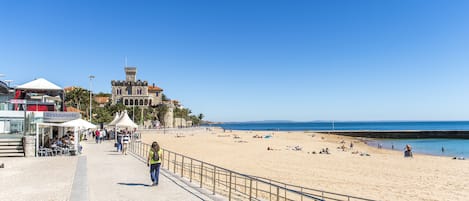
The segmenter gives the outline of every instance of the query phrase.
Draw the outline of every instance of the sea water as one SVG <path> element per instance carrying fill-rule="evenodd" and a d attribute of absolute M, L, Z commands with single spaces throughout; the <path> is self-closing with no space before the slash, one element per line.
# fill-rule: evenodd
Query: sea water
<path fill-rule="evenodd" d="M 380 143 L 384 149 L 391 149 L 398 150 L 403 152 L 407 144 L 411 146 L 414 153 L 418 153 L 434 155 L 440 156 L 461 157 L 469 158 L 469 140 L 465 139 L 381 139 L 377 140 L 372 140 L 368 142 L 368 145 L 377 147 Z"/>
<path fill-rule="evenodd" d="M 392 122 L 334 122 L 294 122 L 248 123 L 229 123 L 217 125 L 225 129 L 240 130 L 261 130 L 270 131 L 274 130 L 287 131 L 316 131 L 339 130 L 367 130 L 372 131 L 395 130 L 424 130 L 429 131 L 448 130 L 469 131 L 469 121 L 417 121 L 413 122 L 409 121 L 401 122 L 396 121 Z M 469 158 L 469 140 L 465 139 L 380 139 L 369 141 L 369 146 L 376 146 L 380 144 L 387 149 L 392 149 L 393 145 L 395 150 L 403 151 L 407 143 L 412 146 L 413 152 L 433 155 Z"/>
<path fill-rule="evenodd" d="M 310 130 L 314 131 L 337 130 L 378 130 L 376 131 L 385 130 L 428 130 L 426 131 L 435 130 L 469 130 L 469 121 L 391 121 L 387 122 L 383 121 L 373 122 L 346 122 L 342 121 L 338 122 L 328 122 L 323 121 L 319 122 L 288 122 L 266 123 L 261 122 L 249 123 L 226 123 L 217 125 L 226 129 L 239 130 L 270 130 L 293 131 L 301 130 L 303 131 Z"/>

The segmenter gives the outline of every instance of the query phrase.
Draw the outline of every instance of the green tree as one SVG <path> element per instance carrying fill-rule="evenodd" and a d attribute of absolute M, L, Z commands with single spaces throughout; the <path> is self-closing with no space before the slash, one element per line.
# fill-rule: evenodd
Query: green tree
<path fill-rule="evenodd" d="M 85 111 L 86 108 L 89 108 L 89 91 L 85 89 L 78 87 L 75 88 L 67 93 L 66 92 L 65 98 L 65 102 L 66 106 L 73 107 L 75 107 L 80 110 Z"/>
<path fill-rule="evenodd" d="M 203 120 L 204 116 L 201 112 L 198 116 L 198 118 L 201 122 Z"/>
<path fill-rule="evenodd" d="M 155 109 L 155 110 L 157 114 L 157 116 L 161 124 L 164 126 L 166 125 L 166 121 L 165 123 L 164 118 L 166 114 L 169 110 L 168 106 L 164 104 L 162 104 L 158 105 Z"/>
<path fill-rule="evenodd" d="M 164 94 L 162 94 L 162 101 L 170 101 L 170 99 Z"/>

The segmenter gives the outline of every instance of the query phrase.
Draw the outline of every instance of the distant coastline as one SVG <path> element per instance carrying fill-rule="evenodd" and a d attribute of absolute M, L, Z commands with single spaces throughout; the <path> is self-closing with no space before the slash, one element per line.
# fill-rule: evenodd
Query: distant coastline
<path fill-rule="evenodd" d="M 212 124 L 212 126 L 217 126 L 231 130 L 247 130 L 270 131 L 332 131 L 389 131 L 465 131 L 469 131 L 469 121 L 349 121 L 327 122 L 321 121 L 307 122 L 281 121 L 276 120 L 274 121 L 262 121 L 240 122 L 229 122 L 217 124 Z"/>

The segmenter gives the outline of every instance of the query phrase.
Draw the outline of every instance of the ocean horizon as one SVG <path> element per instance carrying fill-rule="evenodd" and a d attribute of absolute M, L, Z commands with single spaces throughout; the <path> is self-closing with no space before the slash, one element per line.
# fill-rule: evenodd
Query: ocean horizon
<path fill-rule="evenodd" d="M 273 131 L 277 130 L 282 131 L 323 131 L 344 130 L 356 131 L 365 130 L 370 131 L 403 130 L 401 131 L 410 130 L 439 131 L 449 130 L 462 131 L 469 131 L 469 121 L 316 121 L 306 122 L 284 121 L 251 121 L 247 122 L 230 122 L 218 124 L 214 124 L 225 129 L 234 130 L 260 130 Z"/>
<path fill-rule="evenodd" d="M 315 122 L 255 122 L 233 123 L 218 124 L 216 125 L 228 130 L 245 130 L 268 131 L 344 131 L 385 131 L 389 130 L 404 131 L 413 131 L 417 130 L 426 131 L 469 131 L 469 121 L 347 121 L 331 122 L 317 121 Z M 373 146 L 380 144 L 386 149 L 403 150 L 406 144 L 412 145 L 414 153 L 434 155 L 438 156 L 461 157 L 469 158 L 469 140 L 465 139 L 431 139 L 373 139 L 369 141 L 368 145 Z"/>

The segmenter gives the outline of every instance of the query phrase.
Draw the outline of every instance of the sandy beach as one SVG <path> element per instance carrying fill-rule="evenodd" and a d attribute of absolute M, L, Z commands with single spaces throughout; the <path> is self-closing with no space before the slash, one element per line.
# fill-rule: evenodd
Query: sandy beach
<path fill-rule="evenodd" d="M 349 195 L 379 200 L 466 200 L 469 195 L 469 160 L 453 160 L 448 157 L 443 157 L 415 154 L 413 158 L 404 158 L 402 152 L 374 148 L 367 145 L 359 139 L 334 135 L 305 132 L 233 131 L 224 132 L 221 128 L 203 132 L 183 132 L 171 134 L 153 131 L 142 131 L 142 140 L 147 143 L 156 140 L 164 148 L 223 167 L 248 174 L 273 179 L 281 182 Z M 327 148 L 330 154 L 319 154 L 320 150 Z M 257 136 L 271 135 L 271 138 L 253 138 Z M 339 149 L 344 144 L 345 150 Z M 350 149 L 351 141 L 354 146 Z"/>

